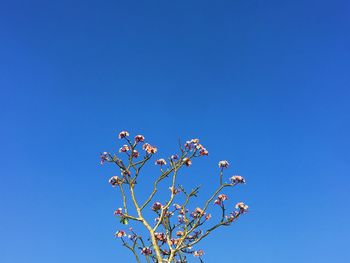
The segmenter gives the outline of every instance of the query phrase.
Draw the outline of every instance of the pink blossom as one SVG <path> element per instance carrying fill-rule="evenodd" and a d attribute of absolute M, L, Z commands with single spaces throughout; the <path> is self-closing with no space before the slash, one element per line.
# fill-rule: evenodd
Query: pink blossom
<path fill-rule="evenodd" d="M 229 166 L 229 162 L 225 160 L 223 160 L 219 162 L 218 165 L 220 168 L 227 168 Z"/>
<path fill-rule="evenodd" d="M 122 208 L 117 208 L 119 209 L 115 210 L 114 215 L 121 215 L 119 216 L 123 215 Z"/>
<path fill-rule="evenodd" d="M 109 154 L 106 152 L 104 152 L 100 154 L 100 164 L 103 165 L 105 161 L 109 161 Z"/>
<path fill-rule="evenodd" d="M 116 232 L 115 235 L 116 237 L 120 238 L 124 236 L 126 236 L 126 235 L 125 231 L 121 230 L 120 230 Z"/>
<path fill-rule="evenodd" d="M 109 183 L 114 187 L 121 185 L 123 183 L 123 179 L 122 179 L 117 176 L 114 176 L 109 179 Z"/>
<path fill-rule="evenodd" d="M 184 209 L 186 208 L 182 209 L 179 211 L 179 214 L 184 215 L 188 212 L 188 209 Z"/>
<path fill-rule="evenodd" d="M 157 160 L 156 160 L 155 164 L 158 165 L 166 165 L 166 163 L 165 159 L 159 159 Z"/>
<path fill-rule="evenodd" d="M 148 247 L 144 247 L 143 249 L 142 247 L 141 253 L 147 256 L 151 254 L 152 254 L 152 250 Z"/>
<path fill-rule="evenodd" d="M 190 143 L 194 144 L 198 144 L 199 143 L 199 139 L 195 138 L 196 139 L 191 139 Z"/>
<path fill-rule="evenodd" d="M 183 231 L 177 231 L 176 234 L 176 236 L 181 237 L 183 235 Z"/>
<path fill-rule="evenodd" d="M 231 177 L 230 180 L 233 184 L 238 183 L 245 183 L 245 179 L 241 176 L 237 175 L 235 175 Z"/>
<path fill-rule="evenodd" d="M 130 150 L 130 149 L 128 145 L 122 145 L 124 146 L 120 148 L 119 151 L 120 152 L 126 152 Z"/>
<path fill-rule="evenodd" d="M 173 155 L 171 155 L 171 159 L 173 160 L 177 160 L 179 158 L 177 154 Z"/>
<path fill-rule="evenodd" d="M 146 143 L 143 145 L 143 149 L 149 154 L 153 154 L 157 152 L 157 148 L 153 146 L 149 145 L 151 144 Z"/>
<path fill-rule="evenodd" d="M 184 147 L 185 145 L 185 148 L 191 151 L 194 147 L 194 145 L 190 142 L 192 141 L 186 141 Z"/>
<path fill-rule="evenodd" d="M 144 142 L 145 139 L 143 135 L 136 135 L 134 139 L 136 140 L 134 141 L 138 143 L 139 142 Z"/>
<path fill-rule="evenodd" d="M 118 139 L 121 139 L 129 136 L 129 133 L 126 131 L 122 131 L 123 132 L 120 132 L 118 137 L 120 138 Z"/>
<path fill-rule="evenodd" d="M 203 216 L 204 212 L 201 208 L 197 207 L 195 210 L 195 211 L 192 212 L 191 215 L 193 218 L 197 218 Z"/>
<path fill-rule="evenodd" d="M 209 154 L 209 152 L 204 148 L 202 148 L 199 153 L 201 156 L 208 156 Z"/>
<path fill-rule="evenodd" d="M 173 204 L 173 206 L 174 206 L 176 210 L 178 210 L 182 208 L 182 206 L 178 204 Z"/>
<path fill-rule="evenodd" d="M 182 215 L 178 215 L 178 222 L 180 223 L 184 223 L 184 216 Z"/>
<path fill-rule="evenodd" d="M 236 204 L 235 208 L 240 210 L 240 213 L 243 213 L 247 211 L 249 207 L 242 202 L 240 202 Z"/>
<path fill-rule="evenodd" d="M 152 206 L 152 210 L 157 211 L 161 209 L 162 208 L 162 204 L 158 202 L 155 202 Z"/>
<path fill-rule="evenodd" d="M 224 194 L 220 194 L 218 197 L 218 198 L 220 201 L 224 201 L 228 199 L 228 197 Z"/>
<path fill-rule="evenodd" d="M 154 233 L 156 240 L 163 242 L 166 242 L 166 236 L 165 234 L 160 232 L 155 232 L 157 233 Z"/>
<path fill-rule="evenodd" d="M 129 177 L 131 174 L 132 173 L 128 170 L 125 169 L 121 170 L 121 175 L 125 177 L 126 176 L 128 175 Z"/>
<path fill-rule="evenodd" d="M 173 237 L 170 241 L 171 244 L 173 245 L 177 245 L 179 241 L 179 239 L 174 239 Z"/>
<path fill-rule="evenodd" d="M 133 150 L 132 155 L 133 158 L 138 158 L 139 156 L 139 152 L 137 150 Z"/>
<path fill-rule="evenodd" d="M 207 220 L 209 220 L 211 218 L 211 214 L 210 213 L 206 215 L 205 218 Z"/>
<path fill-rule="evenodd" d="M 214 201 L 215 206 L 216 205 L 221 205 L 221 201 L 217 199 Z"/>

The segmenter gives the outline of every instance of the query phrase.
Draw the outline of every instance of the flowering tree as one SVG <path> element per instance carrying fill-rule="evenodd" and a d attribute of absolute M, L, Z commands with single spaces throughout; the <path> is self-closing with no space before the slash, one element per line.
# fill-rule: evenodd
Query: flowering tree
<path fill-rule="evenodd" d="M 190 200 L 198 195 L 199 187 L 188 191 L 181 185 L 175 185 L 180 170 L 184 167 L 190 167 L 194 158 L 208 156 L 208 151 L 200 144 L 198 139 L 193 139 L 179 146 L 179 153 L 173 155 L 167 160 L 162 158 L 155 161 L 156 165 L 160 166 L 160 174 L 154 183 L 148 197 L 142 201 L 136 199 L 135 192 L 137 185 L 137 180 L 143 167 L 157 151 L 156 147 L 146 143 L 143 135 L 136 135 L 132 141 L 127 131 L 119 132 L 119 138 L 125 140 L 125 144 L 119 149 L 120 155 L 105 152 L 100 154 L 101 164 L 107 162 L 116 164 L 121 172 L 121 176 L 114 176 L 109 179 L 109 183 L 120 190 L 123 207 L 116 210 L 114 214 L 119 217 L 122 224 L 127 225 L 130 220 L 143 225 L 148 235 L 145 237 L 130 227 L 128 233 L 124 230 L 118 230 L 114 236 L 121 239 L 122 244 L 132 252 L 138 263 L 143 259 L 149 262 L 171 262 L 182 263 L 187 262 L 188 255 L 192 254 L 202 262 L 203 250 L 194 250 L 193 247 L 219 227 L 229 225 L 248 210 L 248 206 L 241 202 L 237 203 L 231 212 L 225 204 L 228 197 L 220 192 L 225 188 L 245 183 L 243 176 L 235 175 L 230 178 L 228 183 L 223 180 L 223 172 L 230 164 L 225 160 L 219 162 L 219 186 L 201 207 L 197 207 L 192 212 L 187 208 Z M 162 203 L 153 200 L 158 190 L 159 183 L 167 179 L 171 180 L 169 199 Z M 210 205 L 217 205 L 221 210 L 221 215 L 216 222 L 210 224 L 211 214 L 207 211 Z M 145 216 L 145 209 L 150 209 L 154 212 L 156 219 L 150 221 Z M 174 202 L 177 195 L 182 195 L 183 202 L 179 204 Z M 145 153 L 141 156 L 137 148 L 141 145 Z M 129 199 L 133 206 L 134 214 L 129 211 Z"/>

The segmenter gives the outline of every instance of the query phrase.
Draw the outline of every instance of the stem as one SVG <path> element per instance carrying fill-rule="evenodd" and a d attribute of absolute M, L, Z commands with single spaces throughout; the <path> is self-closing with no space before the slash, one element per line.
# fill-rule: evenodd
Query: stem
<path fill-rule="evenodd" d="M 220 187 L 222 184 L 223 170 L 223 168 L 221 168 L 220 173 Z"/>
<path fill-rule="evenodd" d="M 134 185 L 130 185 L 130 190 L 133 202 L 135 207 L 137 211 L 137 213 L 142 222 L 149 232 L 151 237 L 151 238 L 155 253 L 156 253 L 156 257 L 159 263 L 163 262 L 162 261 L 162 259 L 159 246 L 155 237 L 154 232 L 152 228 L 147 222 L 142 215 L 140 208 L 137 201 L 135 197 L 134 189 Z"/>
<path fill-rule="evenodd" d="M 131 250 L 134 255 L 137 262 L 140 263 L 141 263 L 141 262 L 136 252 L 135 253 L 135 249 L 134 249 L 127 244 L 123 238 L 121 238 L 124 246 L 128 248 L 130 250 Z"/>

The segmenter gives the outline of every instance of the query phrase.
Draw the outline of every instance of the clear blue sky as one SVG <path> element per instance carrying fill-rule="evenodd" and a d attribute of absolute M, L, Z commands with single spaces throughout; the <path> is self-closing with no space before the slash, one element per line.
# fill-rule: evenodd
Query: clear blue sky
<path fill-rule="evenodd" d="M 244 1 L 23 1 L 13 0 L 0 3 L 0 77 L 1 133 L 0 263 L 131 262 L 131 256 L 112 236 L 118 228 L 118 220 L 112 214 L 119 205 L 118 195 L 108 184 L 108 178 L 118 172 L 110 167 L 99 165 L 99 151 L 117 149 L 117 133 L 123 129 L 143 134 L 159 148 L 159 157 L 168 156 L 176 149 L 177 139 L 199 137 L 210 153 L 209 159 L 196 162 L 183 176 L 190 186 L 201 182 L 205 193 L 211 191 L 216 180 L 217 161 L 225 158 L 232 163 L 227 175 L 238 173 L 246 177 L 248 183 L 231 193 L 226 191 L 232 203 L 243 200 L 251 207 L 251 212 L 231 227 L 220 231 L 199 247 L 206 250 L 205 262 L 270 263 L 350 262 L 349 248 L 350 236 L 349 226 L 350 140 L 349 107 L 350 67 L 350 4 L 348 0 Z M 155 173 L 149 173 L 144 180 L 155 177 Z M 139 195 L 147 193 L 144 186 Z"/>

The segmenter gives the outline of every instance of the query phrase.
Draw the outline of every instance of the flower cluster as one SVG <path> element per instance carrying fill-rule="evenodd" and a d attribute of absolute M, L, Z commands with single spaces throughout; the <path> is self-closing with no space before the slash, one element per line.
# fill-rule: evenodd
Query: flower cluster
<path fill-rule="evenodd" d="M 157 148 L 147 143 L 145 143 L 142 148 L 149 154 L 155 154 L 157 152 Z"/>
<path fill-rule="evenodd" d="M 109 183 L 113 186 L 111 187 L 115 187 L 121 185 L 123 183 L 123 179 L 122 179 L 117 176 L 114 176 L 110 178 L 109 181 Z"/>
<path fill-rule="evenodd" d="M 229 166 L 229 162 L 225 160 L 221 160 L 223 161 L 219 161 L 218 166 L 221 168 L 227 168 Z"/>
<path fill-rule="evenodd" d="M 209 212 L 205 217 L 206 220 L 209 220 L 211 218 L 211 214 Z"/>
<path fill-rule="evenodd" d="M 179 158 L 177 154 L 173 154 L 175 155 L 171 155 L 171 160 L 174 160 L 172 161 L 177 160 L 179 159 L 177 158 Z"/>
<path fill-rule="evenodd" d="M 100 164 L 103 165 L 105 161 L 110 161 L 110 158 L 108 153 L 106 152 L 102 152 L 104 153 L 100 153 Z"/>
<path fill-rule="evenodd" d="M 162 165 L 160 166 L 165 165 L 166 165 L 166 163 L 165 159 L 160 159 L 156 160 L 155 164 L 158 165 Z"/>
<path fill-rule="evenodd" d="M 183 236 L 184 232 L 182 231 L 177 231 L 176 234 L 176 236 L 180 237 Z"/>
<path fill-rule="evenodd" d="M 202 250 L 197 250 L 193 252 L 193 255 L 196 257 L 200 257 L 204 255 L 204 251 Z"/>
<path fill-rule="evenodd" d="M 176 246 L 180 240 L 181 239 L 175 239 L 174 238 L 170 239 L 171 246 L 172 245 Z"/>
<path fill-rule="evenodd" d="M 143 142 L 145 141 L 145 139 L 143 135 L 136 135 L 135 138 L 134 137 L 136 143 Z"/>
<path fill-rule="evenodd" d="M 152 210 L 154 211 L 158 211 L 162 208 L 162 204 L 158 202 L 155 202 L 152 206 Z"/>
<path fill-rule="evenodd" d="M 130 150 L 130 147 L 127 145 L 123 145 L 119 150 L 119 152 L 123 152 L 124 153 Z"/>
<path fill-rule="evenodd" d="M 118 137 L 120 138 L 118 139 L 121 139 L 129 136 L 129 133 L 126 131 L 122 131 L 123 132 L 120 132 Z"/>
<path fill-rule="evenodd" d="M 228 199 L 228 197 L 224 194 L 220 194 L 216 200 L 215 199 L 214 204 L 219 205 L 221 206 L 223 202 L 224 201 Z"/>
<path fill-rule="evenodd" d="M 141 249 L 141 253 L 146 256 L 147 256 L 152 254 L 152 250 L 148 247 L 145 247 Z"/>
<path fill-rule="evenodd" d="M 245 179 L 241 176 L 237 175 L 235 175 L 231 177 L 230 180 L 232 184 L 243 183 L 245 183 Z"/>
<path fill-rule="evenodd" d="M 184 164 L 188 167 L 192 164 L 192 163 L 191 159 L 186 157 L 187 158 L 183 158 L 183 160 L 182 160 Z"/>
<path fill-rule="evenodd" d="M 179 210 L 182 209 L 182 206 L 178 204 L 177 205 L 176 203 L 172 205 L 175 207 L 175 210 Z"/>
<path fill-rule="evenodd" d="M 236 204 L 235 208 L 238 209 L 239 209 L 240 213 L 245 213 L 248 209 L 249 208 L 248 205 L 247 205 L 242 202 L 240 202 Z"/>
<path fill-rule="evenodd" d="M 114 215 L 117 215 L 122 216 L 123 215 L 122 208 L 117 208 L 119 209 L 115 210 Z"/>
<path fill-rule="evenodd" d="M 191 215 L 193 218 L 197 218 L 200 217 L 204 215 L 204 211 L 200 208 L 198 206 L 192 213 L 191 211 Z"/>
<path fill-rule="evenodd" d="M 139 156 L 139 152 L 137 150 L 133 150 L 132 155 L 133 158 L 138 158 Z"/>
<path fill-rule="evenodd" d="M 209 153 L 204 146 L 199 143 L 199 139 L 195 138 L 197 139 L 191 139 L 193 140 L 186 141 L 185 145 L 184 145 L 187 150 L 191 151 L 195 149 L 199 151 L 199 155 L 202 156 L 206 155 L 207 157 Z"/>
<path fill-rule="evenodd" d="M 126 235 L 125 231 L 121 230 L 120 230 L 116 232 L 115 235 L 116 237 L 120 238 L 126 236 Z"/>
<path fill-rule="evenodd" d="M 157 241 L 164 242 L 166 242 L 167 239 L 165 233 L 159 232 L 155 232 L 154 234 Z"/>

